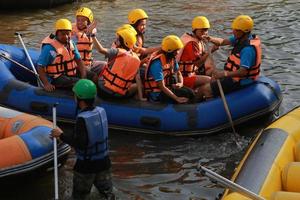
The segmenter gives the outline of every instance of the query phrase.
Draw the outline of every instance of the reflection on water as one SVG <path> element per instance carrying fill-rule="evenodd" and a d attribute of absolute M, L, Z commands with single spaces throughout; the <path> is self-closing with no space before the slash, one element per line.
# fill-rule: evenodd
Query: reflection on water
<path fill-rule="evenodd" d="M 83 3 L 75 3 L 48 10 L 34 10 L 7 12 L 0 13 L 0 24 L 1 28 L 0 43 L 21 45 L 13 34 L 17 31 L 23 33 L 26 46 L 32 48 L 38 48 L 41 40 L 53 30 L 54 22 L 60 18 L 68 18 L 73 21 L 76 9 L 82 5 L 92 8 L 96 19 L 99 23 L 98 36 L 107 48 L 114 37 L 114 31 L 120 25 L 126 22 L 128 11 L 136 7 L 144 8 L 150 16 L 146 36 L 146 46 L 159 45 L 162 38 L 170 33 L 180 35 L 186 31 L 190 31 L 191 21 L 195 15 L 206 15 L 211 23 L 210 34 L 221 37 L 227 37 L 231 32 L 230 27 L 232 19 L 239 14 L 247 14 L 253 17 L 255 21 L 255 28 L 254 32 L 262 38 L 263 46 L 263 73 L 276 81 L 281 85 L 284 96 L 284 100 L 281 109 L 282 113 L 287 111 L 299 104 L 300 96 L 299 90 L 300 36 L 300 4 L 298 0 L 273 0 L 261 1 L 255 0 L 245 1 L 239 0 L 217 1 L 205 0 L 200 2 L 195 0 L 183 1 L 158 1 L 139 1 L 117 0 L 113 1 L 96 0 Z M 192 138 L 177 138 L 110 132 L 110 147 L 113 164 L 113 179 L 117 196 L 122 199 L 212 199 L 223 190 L 210 182 L 207 178 L 200 175 L 196 168 L 199 161 L 204 165 L 229 178 L 235 165 L 240 159 L 242 154 L 235 146 L 230 133 L 224 133 L 208 137 Z M 37 177 L 6 189 L 1 189 L 1 199 L 53 199 L 53 186 L 52 173 L 45 176 Z M 74 156 L 59 170 L 60 182 L 60 196 L 64 199 L 70 196 L 72 185 L 72 166 L 74 162 Z M 228 48 L 223 48 L 216 53 L 215 59 L 220 69 L 223 65 L 223 61 L 227 58 Z M 242 127 L 242 131 L 248 135 L 255 134 L 261 126 Z M 252 137 L 247 137 L 242 145 L 246 146 Z M 92 199 L 97 199 L 97 192 L 92 191 Z M 104 58 L 96 53 L 96 58 L 102 59 Z"/>

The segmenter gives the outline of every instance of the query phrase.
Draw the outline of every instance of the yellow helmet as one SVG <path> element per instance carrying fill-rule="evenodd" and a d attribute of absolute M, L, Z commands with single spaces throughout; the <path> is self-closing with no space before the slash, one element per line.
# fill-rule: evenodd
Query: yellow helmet
<path fill-rule="evenodd" d="M 128 29 L 124 29 L 120 31 L 117 34 L 124 40 L 124 44 L 129 48 L 132 49 L 134 46 L 137 40 L 136 37 L 132 31 Z"/>
<path fill-rule="evenodd" d="M 148 16 L 144 10 L 142 9 L 133 9 L 135 10 L 131 10 L 128 14 L 128 20 L 130 24 L 134 24 L 139 20 L 143 19 L 147 19 L 148 17 Z"/>
<path fill-rule="evenodd" d="M 83 8 L 79 8 L 76 13 L 76 16 L 83 16 L 88 18 L 90 23 L 92 23 L 94 19 L 93 14 L 93 13 L 90 9 L 86 7 L 81 7 Z"/>
<path fill-rule="evenodd" d="M 72 26 L 71 22 L 67 19 L 60 19 L 56 21 L 55 27 L 55 31 L 62 30 L 67 30 L 71 31 L 72 30 Z"/>
<path fill-rule="evenodd" d="M 137 35 L 137 31 L 133 28 L 135 27 L 133 27 L 129 24 L 123 24 L 123 25 L 117 28 L 116 33 L 117 34 L 119 33 L 117 32 L 127 29 L 133 32 L 134 35 Z"/>
<path fill-rule="evenodd" d="M 183 48 L 183 44 L 180 38 L 175 35 L 168 35 L 170 36 L 166 36 L 162 41 L 162 45 L 161 43 L 162 49 L 163 51 L 168 52 L 172 52 L 179 49 Z"/>
<path fill-rule="evenodd" d="M 194 18 L 192 22 L 192 30 L 199 29 L 206 29 L 210 28 L 210 24 L 208 20 L 205 16 L 198 16 Z"/>
<path fill-rule="evenodd" d="M 251 17 L 247 15 L 241 15 L 237 17 L 233 20 L 232 25 L 232 29 L 244 31 L 242 32 L 249 32 L 253 29 L 254 23 Z"/>

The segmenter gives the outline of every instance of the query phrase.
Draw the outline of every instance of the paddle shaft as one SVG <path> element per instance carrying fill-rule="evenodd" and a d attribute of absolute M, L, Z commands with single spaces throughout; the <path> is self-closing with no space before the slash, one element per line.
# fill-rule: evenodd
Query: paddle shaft
<path fill-rule="evenodd" d="M 226 100 L 222 86 L 219 79 L 216 79 L 219 90 L 224 106 L 226 113 L 230 123 L 231 127 L 233 131 L 233 134 L 236 145 L 241 149 L 242 149 L 240 145 L 237 140 L 237 133 L 236 133 L 234 125 L 232 119 L 230 111 Z"/>
<path fill-rule="evenodd" d="M 23 47 L 25 53 L 28 59 L 33 70 L 36 75 L 38 75 L 37 71 L 36 70 L 31 58 L 23 41 L 22 36 L 20 33 L 16 32 L 15 34 L 15 36 L 16 34 L 19 39 Z M 37 76 L 37 78 L 38 86 L 43 87 L 43 84 L 39 77 L 40 76 Z"/>
<path fill-rule="evenodd" d="M 237 192 L 241 194 L 254 200 L 265 200 L 264 198 L 243 187 L 227 179 L 212 171 L 200 165 L 198 167 L 199 171 L 200 169 L 201 174 L 206 176 L 212 179 L 222 186 L 227 188 L 231 190 L 232 191 Z"/>
<path fill-rule="evenodd" d="M 20 67 L 33 74 L 37 77 L 39 77 L 39 75 L 35 73 L 31 70 L 27 68 L 27 67 L 16 61 L 12 59 L 1 53 L 0 52 L 0 56 L 10 61 Z"/>
<path fill-rule="evenodd" d="M 54 136 L 53 140 L 54 150 L 54 177 L 55 193 L 55 198 L 53 199 L 58 200 L 58 166 L 57 159 L 58 161 L 57 156 L 57 140 Z M 53 109 L 53 129 L 56 129 L 56 108 L 57 104 L 54 104 Z"/>

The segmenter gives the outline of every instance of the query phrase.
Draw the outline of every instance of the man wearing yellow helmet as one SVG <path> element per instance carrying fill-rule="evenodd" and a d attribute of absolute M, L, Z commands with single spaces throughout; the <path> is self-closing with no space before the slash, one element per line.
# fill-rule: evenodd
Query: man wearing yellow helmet
<path fill-rule="evenodd" d="M 71 89 L 74 84 L 81 78 L 85 78 L 94 79 L 95 73 L 87 72 L 82 61 L 79 53 L 76 46 L 71 39 L 72 26 L 70 21 L 66 19 L 59 19 L 55 25 L 55 34 L 52 34 L 44 39 L 42 42 L 41 53 L 37 62 L 38 66 L 38 72 L 43 83 L 45 91 L 53 91 L 57 88 L 64 89 Z"/>
<path fill-rule="evenodd" d="M 211 75 L 211 73 L 214 68 L 213 63 L 212 65 L 211 57 L 207 51 L 207 46 L 206 41 L 202 39 L 204 35 L 208 35 L 208 29 L 210 28 L 210 24 L 207 18 L 203 16 L 198 16 L 193 19 L 192 24 L 192 33 L 185 33 L 180 37 L 183 42 L 184 46 L 179 52 L 177 56 L 177 60 L 179 64 L 181 73 L 182 73 L 184 80 L 184 85 L 190 88 L 195 89 L 202 85 L 206 84 L 206 83 L 210 82 L 210 77 L 206 75 Z"/>
<path fill-rule="evenodd" d="M 140 64 L 140 60 L 136 54 L 132 50 L 136 42 L 136 36 L 131 30 L 127 29 L 121 29 L 117 31 L 118 39 L 118 44 L 117 48 L 112 48 L 108 49 L 102 46 L 102 45 L 95 36 L 92 37 L 95 45 L 99 53 L 103 54 L 109 59 L 103 69 L 99 74 L 98 85 L 100 91 L 99 96 L 103 97 L 124 98 L 128 98 L 133 96 L 137 91 L 139 100 L 143 101 L 147 100 L 143 98 L 142 90 L 142 86 L 139 73 L 138 72 Z M 133 82 L 136 81 L 136 83 Z"/>
<path fill-rule="evenodd" d="M 159 49 L 159 47 L 151 47 L 145 48 L 144 44 L 145 42 L 144 34 L 145 34 L 147 24 L 148 16 L 146 12 L 142 9 L 132 9 L 128 14 L 128 21 L 131 26 L 135 29 L 137 33 L 136 35 L 137 39 L 137 43 L 135 49 L 134 47 L 134 51 L 138 54 L 140 58 L 143 58 L 155 51 Z"/>
<path fill-rule="evenodd" d="M 185 103 L 192 99 L 193 95 L 192 91 L 187 88 L 183 87 L 183 79 L 177 62 L 175 58 L 179 51 L 183 46 L 182 41 L 177 36 L 173 35 L 169 35 L 162 40 L 161 50 L 153 53 L 148 61 L 145 73 L 144 89 L 148 99 L 155 102 L 180 103 Z"/>
<path fill-rule="evenodd" d="M 233 35 L 228 39 L 217 38 L 209 36 L 206 37 L 207 40 L 219 46 L 229 45 L 234 46 L 225 64 L 223 71 L 217 70 L 213 71 L 213 78 L 220 79 L 221 83 L 223 87 L 224 93 L 228 93 L 239 89 L 251 83 L 257 79 L 260 73 L 261 57 L 261 43 L 260 39 L 257 35 L 251 34 L 254 24 L 252 18 L 246 15 L 240 15 L 233 20 L 232 25 Z M 203 95 L 207 97 L 215 96 L 219 96 L 219 91 L 216 81 L 206 85 L 198 91 L 203 92 L 198 95 L 202 96 Z"/>

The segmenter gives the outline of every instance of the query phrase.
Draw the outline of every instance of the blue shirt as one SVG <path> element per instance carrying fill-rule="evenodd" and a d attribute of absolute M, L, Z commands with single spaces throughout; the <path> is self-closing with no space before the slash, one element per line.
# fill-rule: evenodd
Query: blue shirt
<path fill-rule="evenodd" d="M 251 46 L 247 46 L 242 49 L 240 53 L 240 66 L 244 68 L 249 69 L 256 64 L 256 52 L 255 48 Z M 250 79 L 242 79 L 240 82 L 241 85 L 245 85 L 250 83 L 254 81 L 253 80 L 249 78 Z M 238 41 L 234 36 L 230 36 L 232 37 L 229 37 L 229 41 L 230 41 L 232 46 L 234 46 Z M 251 34 L 249 37 L 249 40 L 253 38 Z"/>
<path fill-rule="evenodd" d="M 247 46 L 242 49 L 240 53 L 240 66 L 245 68 L 248 69 L 251 67 L 255 65 L 256 61 L 256 53 L 255 48 L 251 46 Z M 239 41 L 233 36 L 232 35 L 229 39 L 231 43 L 232 47 L 233 46 Z M 252 35 L 251 36 L 250 34 L 249 39 L 252 39 Z"/>
<path fill-rule="evenodd" d="M 163 70 L 161 61 L 159 60 L 161 59 L 156 59 L 151 63 L 149 72 L 149 76 L 152 76 L 156 82 L 164 80 Z M 150 92 L 149 96 L 150 98 L 150 100 L 157 101 L 159 101 L 159 98 L 160 92 Z M 177 62 L 175 62 L 174 71 L 175 72 L 177 72 L 179 68 L 179 66 Z"/>

